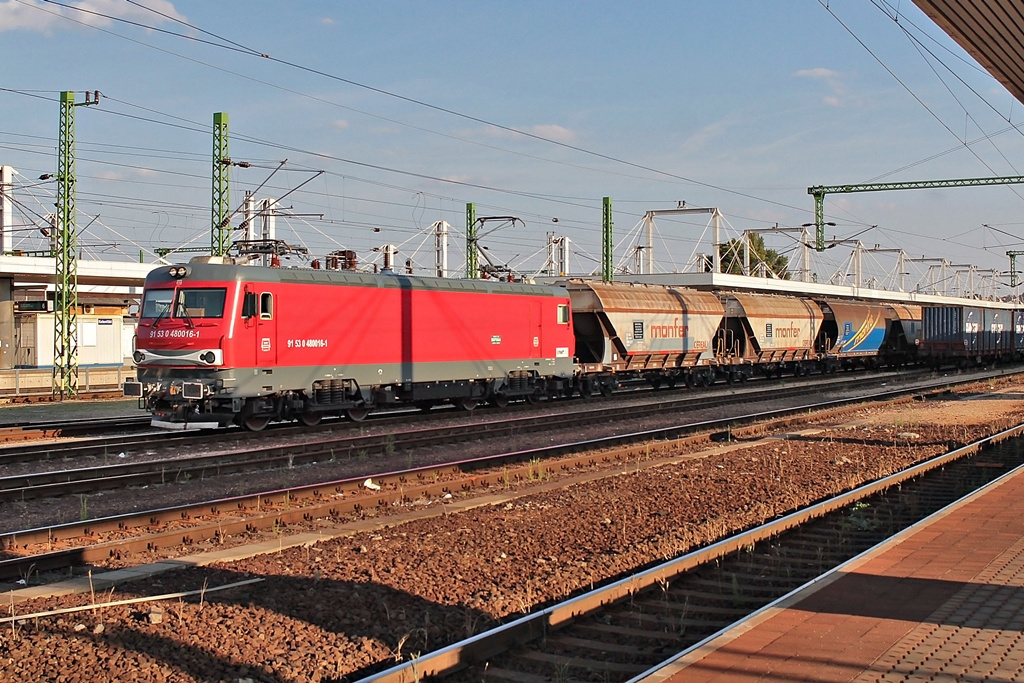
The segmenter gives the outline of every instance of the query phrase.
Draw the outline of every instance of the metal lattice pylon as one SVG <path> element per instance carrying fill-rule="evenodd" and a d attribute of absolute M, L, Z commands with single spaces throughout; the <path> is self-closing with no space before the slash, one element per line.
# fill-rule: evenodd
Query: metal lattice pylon
<path fill-rule="evenodd" d="M 611 197 L 603 197 L 602 220 L 602 258 L 601 265 L 603 282 L 612 282 L 613 278 L 613 252 L 614 248 L 613 241 L 613 222 L 612 201 Z"/>
<path fill-rule="evenodd" d="M 478 257 L 477 226 L 477 222 L 474 203 L 466 203 L 466 255 L 465 278 L 470 279 L 475 279 L 479 276 Z"/>
<path fill-rule="evenodd" d="M 230 213 L 231 215 L 229 178 L 231 162 L 228 147 L 228 113 L 215 113 L 213 117 L 213 159 L 212 174 L 211 255 L 223 255 L 227 253 L 231 243 Z"/>
<path fill-rule="evenodd" d="M 74 92 L 60 92 L 60 118 L 57 180 L 58 178 L 56 233 L 54 250 L 55 266 L 54 319 L 54 361 L 52 377 L 52 394 L 61 399 L 75 397 L 78 389 L 77 334 L 77 254 L 75 196 Z"/>

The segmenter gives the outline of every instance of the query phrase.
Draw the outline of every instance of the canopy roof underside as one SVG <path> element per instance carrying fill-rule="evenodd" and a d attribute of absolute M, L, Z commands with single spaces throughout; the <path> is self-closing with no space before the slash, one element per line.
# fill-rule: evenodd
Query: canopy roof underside
<path fill-rule="evenodd" d="M 1024 4 L 1019 0 L 913 0 L 917 6 L 1000 82 L 1019 101 L 1024 103 Z"/>

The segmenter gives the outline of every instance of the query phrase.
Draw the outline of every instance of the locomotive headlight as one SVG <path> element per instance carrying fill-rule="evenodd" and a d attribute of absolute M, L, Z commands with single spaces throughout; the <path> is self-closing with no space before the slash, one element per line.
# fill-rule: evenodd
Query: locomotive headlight
<path fill-rule="evenodd" d="M 188 267 L 184 266 L 174 266 L 169 269 L 168 274 L 173 278 L 181 278 L 185 277 L 188 273 Z"/>
<path fill-rule="evenodd" d="M 213 364 L 216 359 L 216 355 L 211 351 L 207 351 L 200 356 L 200 359 L 204 362 L 208 364 Z"/>
<path fill-rule="evenodd" d="M 145 358 L 145 354 L 140 351 L 136 350 L 133 354 L 133 360 L 137 363 L 141 363 Z"/>

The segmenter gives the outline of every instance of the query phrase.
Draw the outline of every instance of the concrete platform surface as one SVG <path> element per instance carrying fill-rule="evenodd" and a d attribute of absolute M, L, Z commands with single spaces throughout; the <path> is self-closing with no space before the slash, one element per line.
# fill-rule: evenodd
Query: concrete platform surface
<path fill-rule="evenodd" d="M 943 510 L 837 569 L 817 582 L 789 596 L 695 648 L 645 678 L 645 683 L 668 681 L 674 683 L 752 681 L 772 682 L 899 681 L 1023 681 L 1024 673 L 1024 468 L 1018 468 L 967 498 Z"/>

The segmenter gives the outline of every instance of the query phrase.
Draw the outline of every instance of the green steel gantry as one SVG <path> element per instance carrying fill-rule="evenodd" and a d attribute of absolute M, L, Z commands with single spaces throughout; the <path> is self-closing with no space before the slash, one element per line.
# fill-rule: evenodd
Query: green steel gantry
<path fill-rule="evenodd" d="M 1010 285 L 1011 289 L 1015 289 L 1018 283 L 1016 265 L 1016 257 L 1024 255 L 1024 251 L 1018 250 L 1010 250 L 1005 253 L 1009 257 L 1010 269 Z"/>
<path fill-rule="evenodd" d="M 230 218 L 231 214 L 230 199 L 230 175 L 231 161 L 228 148 L 228 113 L 221 112 L 213 114 L 213 157 L 212 174 L 211 255 L 221 256 L 227 253 L 231 244 Z"/>
<path fill-rule="evenodd" d="M 815 219 L 816 235 L 815 250 L 821 252 L 826 248 L 825 243 L 824 198 L 826 194 L 865 192 L 953 187 L 968 187 L 975 186 L 1020 184 L 1024 183 L 1024 176 L 1010 176 L 1006 177 L 996 177 L 976 178 L 877 183 L 852 184 L 831 186 L 815 186 L 807 188 L 807 192 L 815 198 Z"/>
<path fill-rule="evenodd" d="M 78 391 L 77 328 L 77 237 L 75 195 L 75 141 L 74 108 L 78 106 L 89 106 L 99 103 L 99 91 L 95 91 L 95 101 L 91 100 L 88 91 L 84 102 L 76 103 L 74 91 L 62 91 L 59 96 L 60 111 L 58 148 L 56 233 L 53 254 L 55 260 L 54 325 L 54 341 L 52 381 L 52 395 L 61 400 L 75 397 Z"/>

